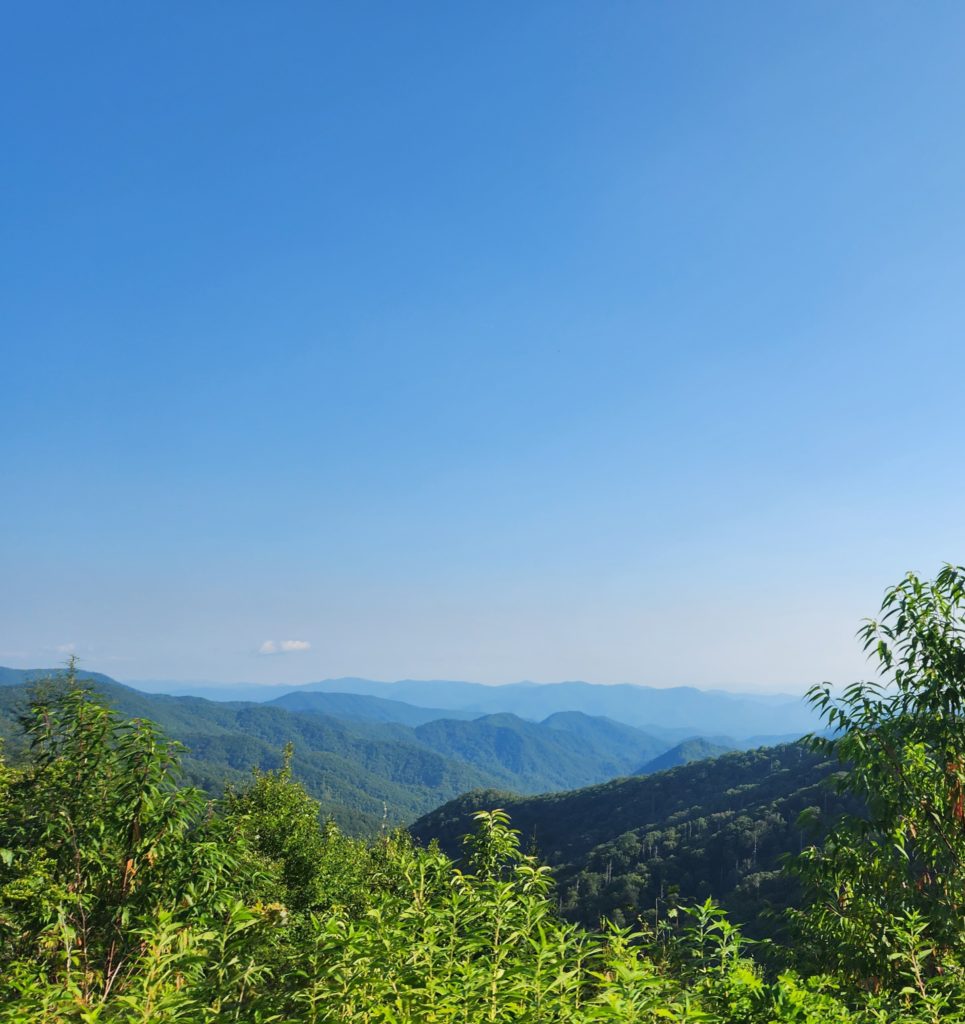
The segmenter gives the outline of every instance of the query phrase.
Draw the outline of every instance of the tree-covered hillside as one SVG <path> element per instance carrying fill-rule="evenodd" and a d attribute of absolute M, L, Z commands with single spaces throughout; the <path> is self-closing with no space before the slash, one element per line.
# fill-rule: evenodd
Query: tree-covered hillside
<path fill-rule="evenodd" d="M 656 756 L 641 767 L 636 774 L 647 774 L 664 770 L 697 761 L 717 757 L 734 749 L 733 744 L 715 741 L 702 737 L 691 737 Z"/>
<path fill-rule="evenodd" d="M 628 727 L 617 729 L 607 720 L 574 713 L 561 720 L 554 717 L 542 723 L 527 722 L 511 714 L 487 715 L 469 722 L 441 719 L 416 727 L 415 734 L 422 743 L 443 755 L 487 771 L 497 783 L 519 791 L 542 792 L 566 788 L 569 780 L 580 777 L 588 783 L 629 773 L 642 752 L 664 749 L 664 744 L 643 732 Z"/>
<path fill-rule="evenodd" d="M 96 688 L 121 714 L 151 720 L 185 745 L 184 768 L 188 779 L 218 796 L 227 784 L 239 785 L 249 780 L 252 769 L 278 769 L 287 743 L 294 745 L 294 766 L 309 792 L 320 802 L 324 812 L 355 834 L 376 832 L 386 817 L 391 825 L 405 820 L 438 803 L 441 793 L 452 796 L 472 786 L 491 783 L 491 777 L 469 765 L 452 760 L 395 734 L 396 726 L 343 721 L 327 716 L 293 714 L 285 709 L 256 704 L 213 702 L 200 698 L 147 695 L 110 681 L 98 681 Z M 8 735 L 17 733 L 16 722 L 37 685 L 0 687 L 0 722 Z M 9 748 L 12 756 L 18 755 L 16 739 Z"/>
<path fill-rule="evenodd" d="M 779 871 L 784 854 L 797 853 L 841 811 L 841 799 L 825 784 L 836 764 L 800 743 L 725 755 L 643 777 L 627 778 L 580 790 L 527 798 L 485 791 L 463 795 L 414 822 L 410 832 L 422 842 L 437 839 L 448 854 L 459 856 L 461 836 L 470 830 L 473 814 L 490 806 L 504 806 L 527 845 L 552 867 L 558 880 L 560 908 L 569 917 L 591 927 L 604 915 L 620 923 L 631 923 L 640 915 L 653 917 L 679 899 L 689 903 L 713 896 L 756 933 L 772 931 L 762 913 L 771 906 L 784 907 L 796 897 L 796 887 Z"/>

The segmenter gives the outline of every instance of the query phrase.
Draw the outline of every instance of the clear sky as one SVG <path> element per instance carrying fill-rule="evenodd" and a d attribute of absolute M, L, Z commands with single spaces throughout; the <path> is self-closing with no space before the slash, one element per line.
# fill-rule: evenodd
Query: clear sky
<path fill-rule="evenodd" d="M 789 690 L 824 678 L 844 683 L 866 672 L 853 632 L 903 571 L 965 561 L 965 347 L 965 7 L 955 3 L 395 3 L 313 3 L 29 3 L 5 11 L 0 77 L 0 332 L 2 387 L 0 542 L 0 665 L 51 665 L 76 650 L 84 665 L 119 677 L 296 682 L 333 676 L 620 681 Z"/>

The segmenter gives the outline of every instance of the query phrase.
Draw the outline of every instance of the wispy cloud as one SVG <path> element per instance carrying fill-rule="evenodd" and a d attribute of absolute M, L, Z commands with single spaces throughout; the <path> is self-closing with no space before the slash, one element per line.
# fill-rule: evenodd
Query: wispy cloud
<path fill-rule="evenodd" d="M 57 644 L 55 649 L 60 653 L 67 654 L 76 653 L 77 645 L 73 642 Z"/>
<path fill-rule="evenodd" d="M 271 655 L 301 652 L 309 650 L 311 646 L 309 641 L 289 639 L 280 641 L 268 640 L 262 643 L 257 652 L 262 655 Z"/>

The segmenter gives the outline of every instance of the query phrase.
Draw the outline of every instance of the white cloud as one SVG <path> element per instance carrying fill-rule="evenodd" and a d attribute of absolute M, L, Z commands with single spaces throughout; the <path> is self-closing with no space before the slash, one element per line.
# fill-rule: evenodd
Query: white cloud
<path fill-rule="evenodd" d="M 280 647 L 282 652 L 295 652 L 308 650 L 312 646 L 309 642 L 302 640 L 286 640 L 281 642 Z"/>
<path fill-rule="evenodd" d="M 77 649 L 75 643 L 71 642 L 57 645 L 55 649 L 60 653 L 69 654 L 74 653 Z"/>
<path fill-rule="evenodd" d="M 306 651 L 310 649 L 311 645 L 308 641 L 291 639 L 280 641 L 268 640 L 262 643 L 257 652 L 262 655 L 272 655 Z"/>

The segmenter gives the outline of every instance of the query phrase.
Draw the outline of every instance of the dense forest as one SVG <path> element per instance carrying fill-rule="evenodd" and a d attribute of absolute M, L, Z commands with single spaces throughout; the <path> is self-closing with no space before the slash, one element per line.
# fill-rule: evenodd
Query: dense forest
<path fill-rule="evenodd" d="M 257 773 L 216 800 L 181 781 L 178 746 L 148 720 L 123 717 L 77 679 L 35 697 L 25 712 L 18 763 L 0 762 L 0 1021 L 75 1022 L 277 1021 L 452 1022 L 704 1022 L 708 1024 L 868 1024 L 965 1021 L 962 907 L 965 897 L 965 568 L 946 567 L 932 583 L 910 575 L 887 595 L 880 618 L 866 624 L 861 636 L 882 670 L 878 682 L 856 684 L 837 697 L 821 686 L 810 697 L 834 734 L 776 754 L 815 779 L 833 763 L 839 795 L 862 810 L 828 819 L 823 843 L 805 844 L 787 866 L 800 884 L 800 901 L 786 912 L 794 941 L 756 946 L 711 898 L 689 906 L 681 899 L 658 917 L 587 929 L 559 917 L 572 878 L 556 888 L 550 869 L 524 847 L 506 809 L 479 810 L 455 863 L 439 846 L 419 847 L 405 833 L 388 830 L 372 842 L 351 838 L 320 816 L 320 808 L 299 783 L 291 750 L 277 769 Z M 593 870 L 601 843 L 620 856 L 619 823 L 606 840 L 592 797 L 584 804 L 586 819 L 558 820 L 553 839 L 537 833 L 537 850 L 589 851 L 584 868 Z M 766 803 L 784 768 L 761 770 L 765 754 L 725 756 L 734 780 L 757 777 L 761 787 L 737 798 Z M 639 784 L 659 782 L 668 809 L 685 797 L 672 792 L 689 765 Z M 626 844 L 628 859 L 658 855 L 661 840 L 644 833 Z M 677 822 L 653 820 L 666 845 Z"/>
<path fill-rule="evenodd" d="M 680 902 L 695 903 L 712 896 L 754 937 L 779 933 L 783 918 L 778 912 L 797 900 L 797 881 L 782 870 L 783 859 L 819 838 L 844 809 L 846 803 L 827 783 L 837 768 L 836 762 L 800 743 L 746 752 L 736 752 L 643 777 L 625 778 L 580 790 L 527 797 L 490 791 L 470 792 L 425 815 L 411 826 L 411 833 L 424 844 L 436 839 L 445 852 L 458 859 L 462 836 L 470 830 L 475 812 L 498 805 L 509 813 L 525 847 L 554 869 L 559 910 L 567 918 L 591 927 L 605 917 L 622 926 L 642 917 L 652 922 Z M 849 810 L 861 809 L 852 799 Z"/>

